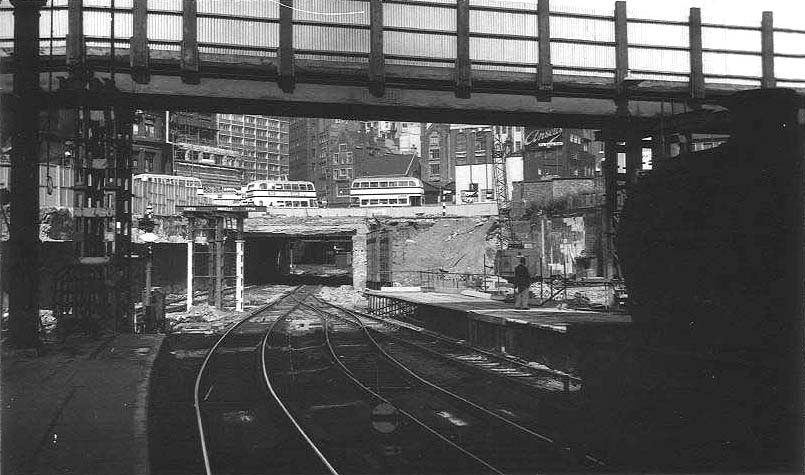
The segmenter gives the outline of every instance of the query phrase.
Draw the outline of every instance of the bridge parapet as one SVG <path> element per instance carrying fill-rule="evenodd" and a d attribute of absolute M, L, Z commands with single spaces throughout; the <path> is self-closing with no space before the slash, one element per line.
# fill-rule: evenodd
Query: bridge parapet
<path fill-rule="evenodd" d="M 775 27 L 768 11 L 753 24 L 715 23 L 694 7 L 687 18 L 667 19 L 627 15 L 626 2 L 617 1 L 612 9 L 584 9 L 550 5 L 548 0 L 531 2 L 496 0 L 406 1 L 353 0 L 334 3 L 328 0 L 282 1 L 247 0 L 232 2 L 194 0 L 155 2 L 119 0 L 113 10 L 105 3 L 93 2 L 79 9 L 84 22 L 69 21 L 81 1 L 54 1 L 43 9 L 41 45 L 45 64 L 57 71 L 66 71 L 69 62 L 84 61 L 95 71 L 133 72 L 134 81 L 149 85 L 140 92 L 168 93 L 155 76 L 179 76 L 186 84 L 197 84 L 201 78 L 271 82 L 292 101 L 307 93 L 301 84 L 360 86 L 388 103 L 400 105 L 399 89 L 447 91 L 464 98 L 485 93 L 556 97 L 581 96 L 611 98 L 625 92 L 630 98 L 704 99 L 737 89 L 775 86 L 805 89 L 805 29 Z M 0 47 L 5 70 L 10 68 L 9 56 L 13 51 L 13 7 L 6 2 L 0 5 Z"/>

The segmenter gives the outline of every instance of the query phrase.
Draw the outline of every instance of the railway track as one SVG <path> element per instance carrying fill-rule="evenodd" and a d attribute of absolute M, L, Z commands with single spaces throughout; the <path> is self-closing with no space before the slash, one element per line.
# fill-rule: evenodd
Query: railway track
<path fill-rule="evenodd" d="M 502 416 L 497 407 L 489 408 L 462 395 L 436 378 L 425 379 L 398 359 L 390 355 L 376 339 L 361 318 L 318 299 L 309 299 L 305 305 L 317 311 L 325 323 L 328 348 L 333 356 L 356 381 L 402 410 L 409 412 L 495 469 L 505 473 L 580 470 L 600 468 L 601 464 L 594 458 L 573 452 L 570 448 L 531 428 L 526 427 L 509 417 Z M 466 369 L 460 379 L 480 380 L 478 372 L 469 374 Z M 448 373 L 456 373 L 455 368 Z"/>
<path fill-rule="evenodd" d="M 196 416 L 206 473 L 461 473 L 518 473 L 583 471 L 599 466 L 594 459 L 580 457 L 557 441 L 459 393 L 459 385 L 420 376 L 397 355 L 391 355 L 382 330 L 378 322 L 328 304 L 313 295 L 319 287 L 298 286 L 268 305 L 258 308 L 227 331 L 208 352 L 197 375 L 194 391 Z M 408 346 L 411 358 L 435 358 L 434 353 L 413 353 L 414 346 Z M 457 379 L 484 380 L 479 373 L 465 373 Z"/>

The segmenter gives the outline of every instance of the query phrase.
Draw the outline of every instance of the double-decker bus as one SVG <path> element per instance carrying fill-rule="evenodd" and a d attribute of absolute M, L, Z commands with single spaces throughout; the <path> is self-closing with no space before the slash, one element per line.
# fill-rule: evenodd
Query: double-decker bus
<path fill-rule="evenodd" d="M 391 206 L 395 207 L 412 206 L 422 206 L 424 197 L 424 189 L 421 181 L 415 177 L 401 176 L 385 176 L 363 177 L 353 180 L 350 191 L 350 207 L 370 207 Z"/>
<path fill-rule="evenodd" d="M 312 182 L 302 181 L 257 180 L 249 183 L 246 187 L 243 204 L 249 205 L 270 207 L 293 208 L 314 208 L 318 207 L 318 203 L 315 188 Z"/>

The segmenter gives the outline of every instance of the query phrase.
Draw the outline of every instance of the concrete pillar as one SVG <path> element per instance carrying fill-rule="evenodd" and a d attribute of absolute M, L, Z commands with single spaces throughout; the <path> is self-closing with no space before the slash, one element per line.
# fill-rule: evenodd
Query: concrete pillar
<path fill-rule="evenodd" d="M 186 309 L 189 311 L 193 304 L 193 261 L 194 255 L 193 251 L 194 243 L 192 233 L 189 233 L 187 245 L 187 254 L 186 299 Z"/>
<path fill-rule="evenodd" d="M 38 333 L 39 305 L 38 301 L 39 237 L 38 155 L 39 151 L 39 19 L 40 11 L 45 2 L 41 0 L 13 0 L 14 12 L 14 65 L 12 112 L 11 122 L 13 129 L 11 163 L 10 188 L 12 210 L 10 224 L 9 253 L 9 275 L 15 276 L 9 282 L 10 339 L 17 348 L 32 348 L 38 345 Z"/>
<path fill-rule="evenodd" d="M 235 291 L 236 311 L 243 311 L 244 289 L 244 240 L 240 239 L 236 241 L 236 287 Z"/>
<path fill-rule="evenodd" d="M 353 282 L 352 284 L 355 289 L 365 289 L 367 278 L 367 236 L 368 228 L 365 226 L 359 226 L 352 238 L 352 268 Z"/>

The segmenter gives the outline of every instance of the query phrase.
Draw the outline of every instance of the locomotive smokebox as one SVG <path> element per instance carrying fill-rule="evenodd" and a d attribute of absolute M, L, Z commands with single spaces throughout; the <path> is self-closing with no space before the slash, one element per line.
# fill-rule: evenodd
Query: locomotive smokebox
<path fill-rule="evenodd" d="M 617 243 L 623 273 L 629 289 L 634 322 L 649 339 L 662 344 L 691 345 L 717 352 L 730 349 L 793 348 L 802 315 L 801 301 L 802 235 L 802 157 L 797 95 L 792 90 L 768 89 L 741 92 L 730 97 L 724 104 L 730 109 L 732 128 L 729 141 L 717 148 L 689 154 L 665 161 L 631 187 L 623 211 Z"/>

